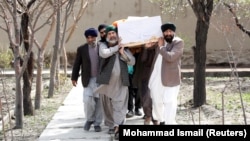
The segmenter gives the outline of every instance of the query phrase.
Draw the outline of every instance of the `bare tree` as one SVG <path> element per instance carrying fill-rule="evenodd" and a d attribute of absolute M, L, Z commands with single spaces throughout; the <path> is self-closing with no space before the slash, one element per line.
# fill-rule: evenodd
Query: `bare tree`
<path fill-rule="evenodd" d="M 52 58 L 52 66 L 50 69 L 50 84 L 49 88 L 48 97 L 53 97 L 54 89 L 59 87 L 59 82 L 60 82 L 59 78 L 60 64 L 60 59 L 59 59 L 61 51 L 63 51 L 63 55 L 64 61 L 65 62 L 64 66 L 67 67 L 66 61 L 67 63 L 67 57 L 65 48 L 64 44 L 68 42 L 72 36 L 75 30 L 77 25 L 83 14 L 89 3 L 89 0 L 84 0 L 78 1 L 72 0 L 73 1 L 68 1 L 66 7 L 65 16 L 63 20 L 57 15 L 57 20 L 61 19 L 58 22 L 56 27 L 57 29 L 56 34 L 56 38 L 55 42 L 54 51 Z M 74 20 L 72 24 L 67 29 L 68 18 L 71 13 L 72 15 Z M 80 8 L 77 12 L 77 15 L 74 15 L 73 8 L 74 6 L 75 8 L 75 4 L 79 4 L 80 2 Z M 64 3 L 61 3 L 60 6 L 62 10 L 63 8 Z M 69 33 L 65 41 L 66 32 L 69 31 Z M 64 72 L 65 73 L 67 73 L 65 67 Z M 57 27 L 57 26 L 62 26 L 61 28 Z M 59 13 L 60 15 L 62 14 L 60 13 Z M 62 31 L 60 30 L 63 29 Z M 57 47 L 58 45 L 58 49 Z"/>
<path fill-rule="evenodd" d="M 63 33 L 66 33 L 68 24 L 68 18 L 71 14 L 72 16 L 74 21 L 72 25 L 70 27 L 69 33 L 66 40 L 65 39 L 66 34 L 62 34 L 61 44 L 63 53 L 64 65 L 64 73 L 66 76 L 67 72 L 67 56 L 65 48 L 65 44 L 67 44 L 71 38 L 76 28 L 78 23 L 86 9 L 88 5 L 88 1 L 81 1 L 80 7 L 81 7 L 78 11 L 77 15 L 74 15 L 74 12 L 72 12 L 75 2 L 75 0 L 71 0 L 66 6 L 65 16 L 63 21 L 65 21 L 62 28 L 63 28 Z"/>
<path fill-rule="evenodd" d="M 12 49 L 14 56 L 14 64 L 16 80 L 16 104 L 15 108 L 16 124 L 16 128 L 23 128 L 23 117 L 24 113 L 27 114 L 33 115 L 33 108 L 30 94 L 31 92 L 31 88 L 33 73 L 33 56 L 32 47 L 35 40 L 34 33 L 43 27 L 44 25 L 40 26 L 35 32 L 34 27 L 36 24 L 32 25 L 31 20 L 36 12 L 35 12 L 30 9 L 36 0 L 31 0 L 27 5 L 25 1 L 8 1 L 4 0 L 3 3 L 0 3 L 0 7 L 2 12 L 0 16 L 5 22 L 6 27 L 0 27 L 3 30 L 7 32 L 9 38 L 10 44 L 10 48 Z M 21 48 L 23 44 L 25 51 L 23 55 L 21 52 Z M 23 81 L 24 87 L 22 92 L 22 85 L 21 80 L 23 76 Z M 27 65 L 31 68 L 26 69 Z M 40 4 L 36 5 L 40 7 Z M 38 15 L 38 16 L 42 13 L 39 13 Z M 38 1 L 41 2 L 43 1 Z"/>
<path fill-rule="evenodd" d="M 31 51 L 31 49 L 30 48 L 26 54 L 24 59 L 21 58 L 23 58 L 21 54 L 21 30 L 20 23 L 17 22 L 22 20 L 20 18 L 19 8 L 22 7 L 16 2 L 18 1 L 8 1 L 4 0 L 3 3 L 0 3 L 1 12 L 2 12 L 1 18 L 4 20 L 6 27 L 0 27 L 2 29 L 7 32 L 8 37 L 10 42 L 10 47 L 13 52 L 14 56 L 14 65 L 16 81 L 16 91 L 15 112 L 15 117 L 16 115 L 15 122 L 15 128 L 23 128 L 23 94 L 21 80 L 27 65 L 29 56 Z M 32 43 L 32 39 L 27 41 L 27 42 L 31 41 Z"/>
<path fill-rule="evenodd" d="M 17 1 L 18 7 L 17 13 L 19 15 L 16 17 L 21 17 L 19 25 L 20 25 L 20 39 L 19 46 L 22 47 L 23 45 L 25 53 L 27 59 L 28 57 L 28 62 L 27 67 L 20 66 L 25 70 L 22 77 L 23 77 L 23 109 L 24 115 L 33 115 L 34 113 L 31 96 L 32 84 L 33 79 L 34 63 L 34 54 L 32 50 L 32 49 L 34 38 L 33 34 L 34 34 L 33 26 L 31 24 L 32 20 L 31 19 L 33 18 L 34 14 L 33 14 L 36 9 L 31 9 L 31 7 L 35 5 L 36 0 L 32 0 L 27 3 L 25 2 L 27 1 L 20 1 Z M 9 1 L 7 1 L 8 5 L 8 6 L 12 7 L 14 5 Z M 21 62 L 21 66 L 23 61 L 25 61 L 21 55 L 20 56 Z M 9 12 L 10 14 L 8 15 L 13 15 Z M 36 5 L 39 6 L 39 4 Z"/>
<path fill-rule="evenodd" d="M 35 43 L 38 49 L 37 56 L 38 56 L 37 61 L 37 68 L 36 85 L 35 103 L 35 109 L 40 109 L 41 101 L 43 83 L 42 83 L 43 78 L 42 74 L 44 66 L 44 58 L 45 50 L 46 48 L 50 37 L 53 32 L 55 25 L 56 20 L 55 18 L 55 14 L 53 11 L 50 16 L 47 19 L 42 26 L 38 28 L 38 29 L 50 23 L 50 19 L 52 21 L 50 25 L 50 27 L 47 34 L 46 35 L 42 43 L 42 45 L 39 44 L 39 41 L 35 40 Z M 42 5 L 42 7 L 38 13 L 42 14 L 44 11 L 46 7 L 52 6 L 52 3 L 48 1 L 44 1 L 46 2 Z M 40 16 L 37 16 L 34 23 L 34 27 L 35 27 L 38 20 Z"/>
<path fill-rule="evenodd" d="M 56 14 L 56 29 L 55 40 L 55 44 L 53 51 L 52 62 L 50 70 L 50 75 L 53 77 L 50 77 L 50 86 L 49 90 L 48 97 L 49 98 L 53 97 L 54 87 L 55 81 L 55 77 L 54 77 L 56 72 L 57 71 L 55 71 L 58 64 L 58 59 L 60 43 L 59 40 L 60 42 L 60 29 L 61 13 L 60 7 L 61 3 L 60 0 L 56 0 L 54 5 L 54 9 Z"/>
<path fill-rule="evenodd" d="M 34 54 L 31 48 L 33 48 L 32 47 L 29 41 L 30 39 L 29 27 L 30 19 L 31 18 L 29 13 L 31 12 L 30 9 L 35 4 L 36 0 L 30 0 L 26 5 L 26 1 L 19 1 L 18 0 L 19 4 L 23 10 L 21 12 L 21 24 L 20 22 L 21 28 L 21 40 L 20 44 L 23 44 L 24 48 L 25 51 L 28 52 L 30 50 L 27 68 L 25 70 L 23 76 L 23 101 L 24 111 L 24 115 L 33 115 L 34 113 L 31 97 L 32 84 L 33 80 L 34 62 Z"/>
<path fill-rule="evenodd" d="M 213 9 L 213 0 L 203 0 L 205 1 L 197 0 L 188 0 L 189 4 L 190 4 L 197 19 L 196 26 L 195 36 L 196 44 L 194 48 L 193 47 L 194 53 L 194 88 L 193 95 L 194 107 L 198 107 L 206 103 L 206 83 L 205 79 L 206 75 L 205 76 L 206 68 L 206 50 L 207 36 L 211 17 Z"/>

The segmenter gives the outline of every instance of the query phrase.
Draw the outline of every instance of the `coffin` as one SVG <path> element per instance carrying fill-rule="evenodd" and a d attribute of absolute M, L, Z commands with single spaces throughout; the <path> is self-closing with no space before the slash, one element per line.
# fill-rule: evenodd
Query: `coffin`
<path fill-rule="evenodd" d="M 131 16 L 127 18 L 127 19 L 117 23 L 119 37 L 121 38 L 121 44 L 122 44 L 127 47 L 139 47 L 143 45 L 148 42 L 157 42 L 159 37 L 162 37 L 161 27 L 162 23 L 161 18 L 160 16 L 146 17 L 131 17 Z"/>

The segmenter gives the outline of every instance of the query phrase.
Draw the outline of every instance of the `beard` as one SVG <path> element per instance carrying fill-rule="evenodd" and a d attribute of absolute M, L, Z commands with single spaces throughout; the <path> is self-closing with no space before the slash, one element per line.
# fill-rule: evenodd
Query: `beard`
<path fill-rule="evenodd" d="M 171 43 L 174 37 L 174 35 L 165 35 L 164 38 L 167 43 Z"/>
<path fill-rule="evenodd" d="M 115 37 L 112 38 L 108 39 L 110 38 L 106 38 L 106 40 L 108 43 L 113 45 L 118 43 L 118 39 Z"/>
<path fill-rule="evenodd" d="M 97 41 L 92 41 L 94 42 L 90 42 L 88 43 L 90 47 L 94 47 L 92 48 L 96 47 L 97 43 Z"/>
<path fill-rule="evenodd" d="M 106 37 L 104 36 L 105 37 L 101 37 L 101 42 L 105 42 L 106 41 Z"/>

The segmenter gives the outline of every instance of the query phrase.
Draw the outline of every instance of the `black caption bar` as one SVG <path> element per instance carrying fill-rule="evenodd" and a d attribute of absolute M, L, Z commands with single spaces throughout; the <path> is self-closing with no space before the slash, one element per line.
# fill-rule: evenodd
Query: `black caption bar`
<path fill-rule="evenodd" d="M 127 141 L 130 139 L 136 138 L 149 139 L 158 139 L 177 138 L 181 138 L 185 139 L 190 138 L 195 139 L 210 140 L 212 141 L 220 139 L 228 138 L 233 139 L 237 139 L 237 141 L 241 141 L 250 140 L 250 135 L 248 135 L 250 132 L 250 126 L 248 125 L 120 125 L 119 128 L 119 141 Z"/>

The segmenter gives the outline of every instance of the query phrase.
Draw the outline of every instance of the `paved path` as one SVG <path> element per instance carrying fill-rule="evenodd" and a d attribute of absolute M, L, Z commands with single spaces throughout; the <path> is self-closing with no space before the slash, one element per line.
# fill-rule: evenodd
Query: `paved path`
<path fill-rule="evenodd" d="M 114 140 L 114 136 L 113 134 L 109 134 L 107 133 L 108 129 L 106 126 L 102 125 L 102 132 L 95 132 L 93 126 L 91 127 L 90 131 L 85 131 L 84 132 L 83 127 L 85 120 L 85 116 L 83 111 L 82 94 L 83 88 L 81 87 L 81 83 L 78 82 L 78 83 L 77 87 L 72 88 L 72 89 L 68 95 L 65 99 L 62 106 L 60 106 L 58 110 L 55 114 L 50 122 L 42 133 L 39 138 L 39 141 L 110 141 Z M 143 124 L 143 120 L 142 117 L 136 116 L 133 117 L 128 119 L 127 118 L 126 124 Z"/>

